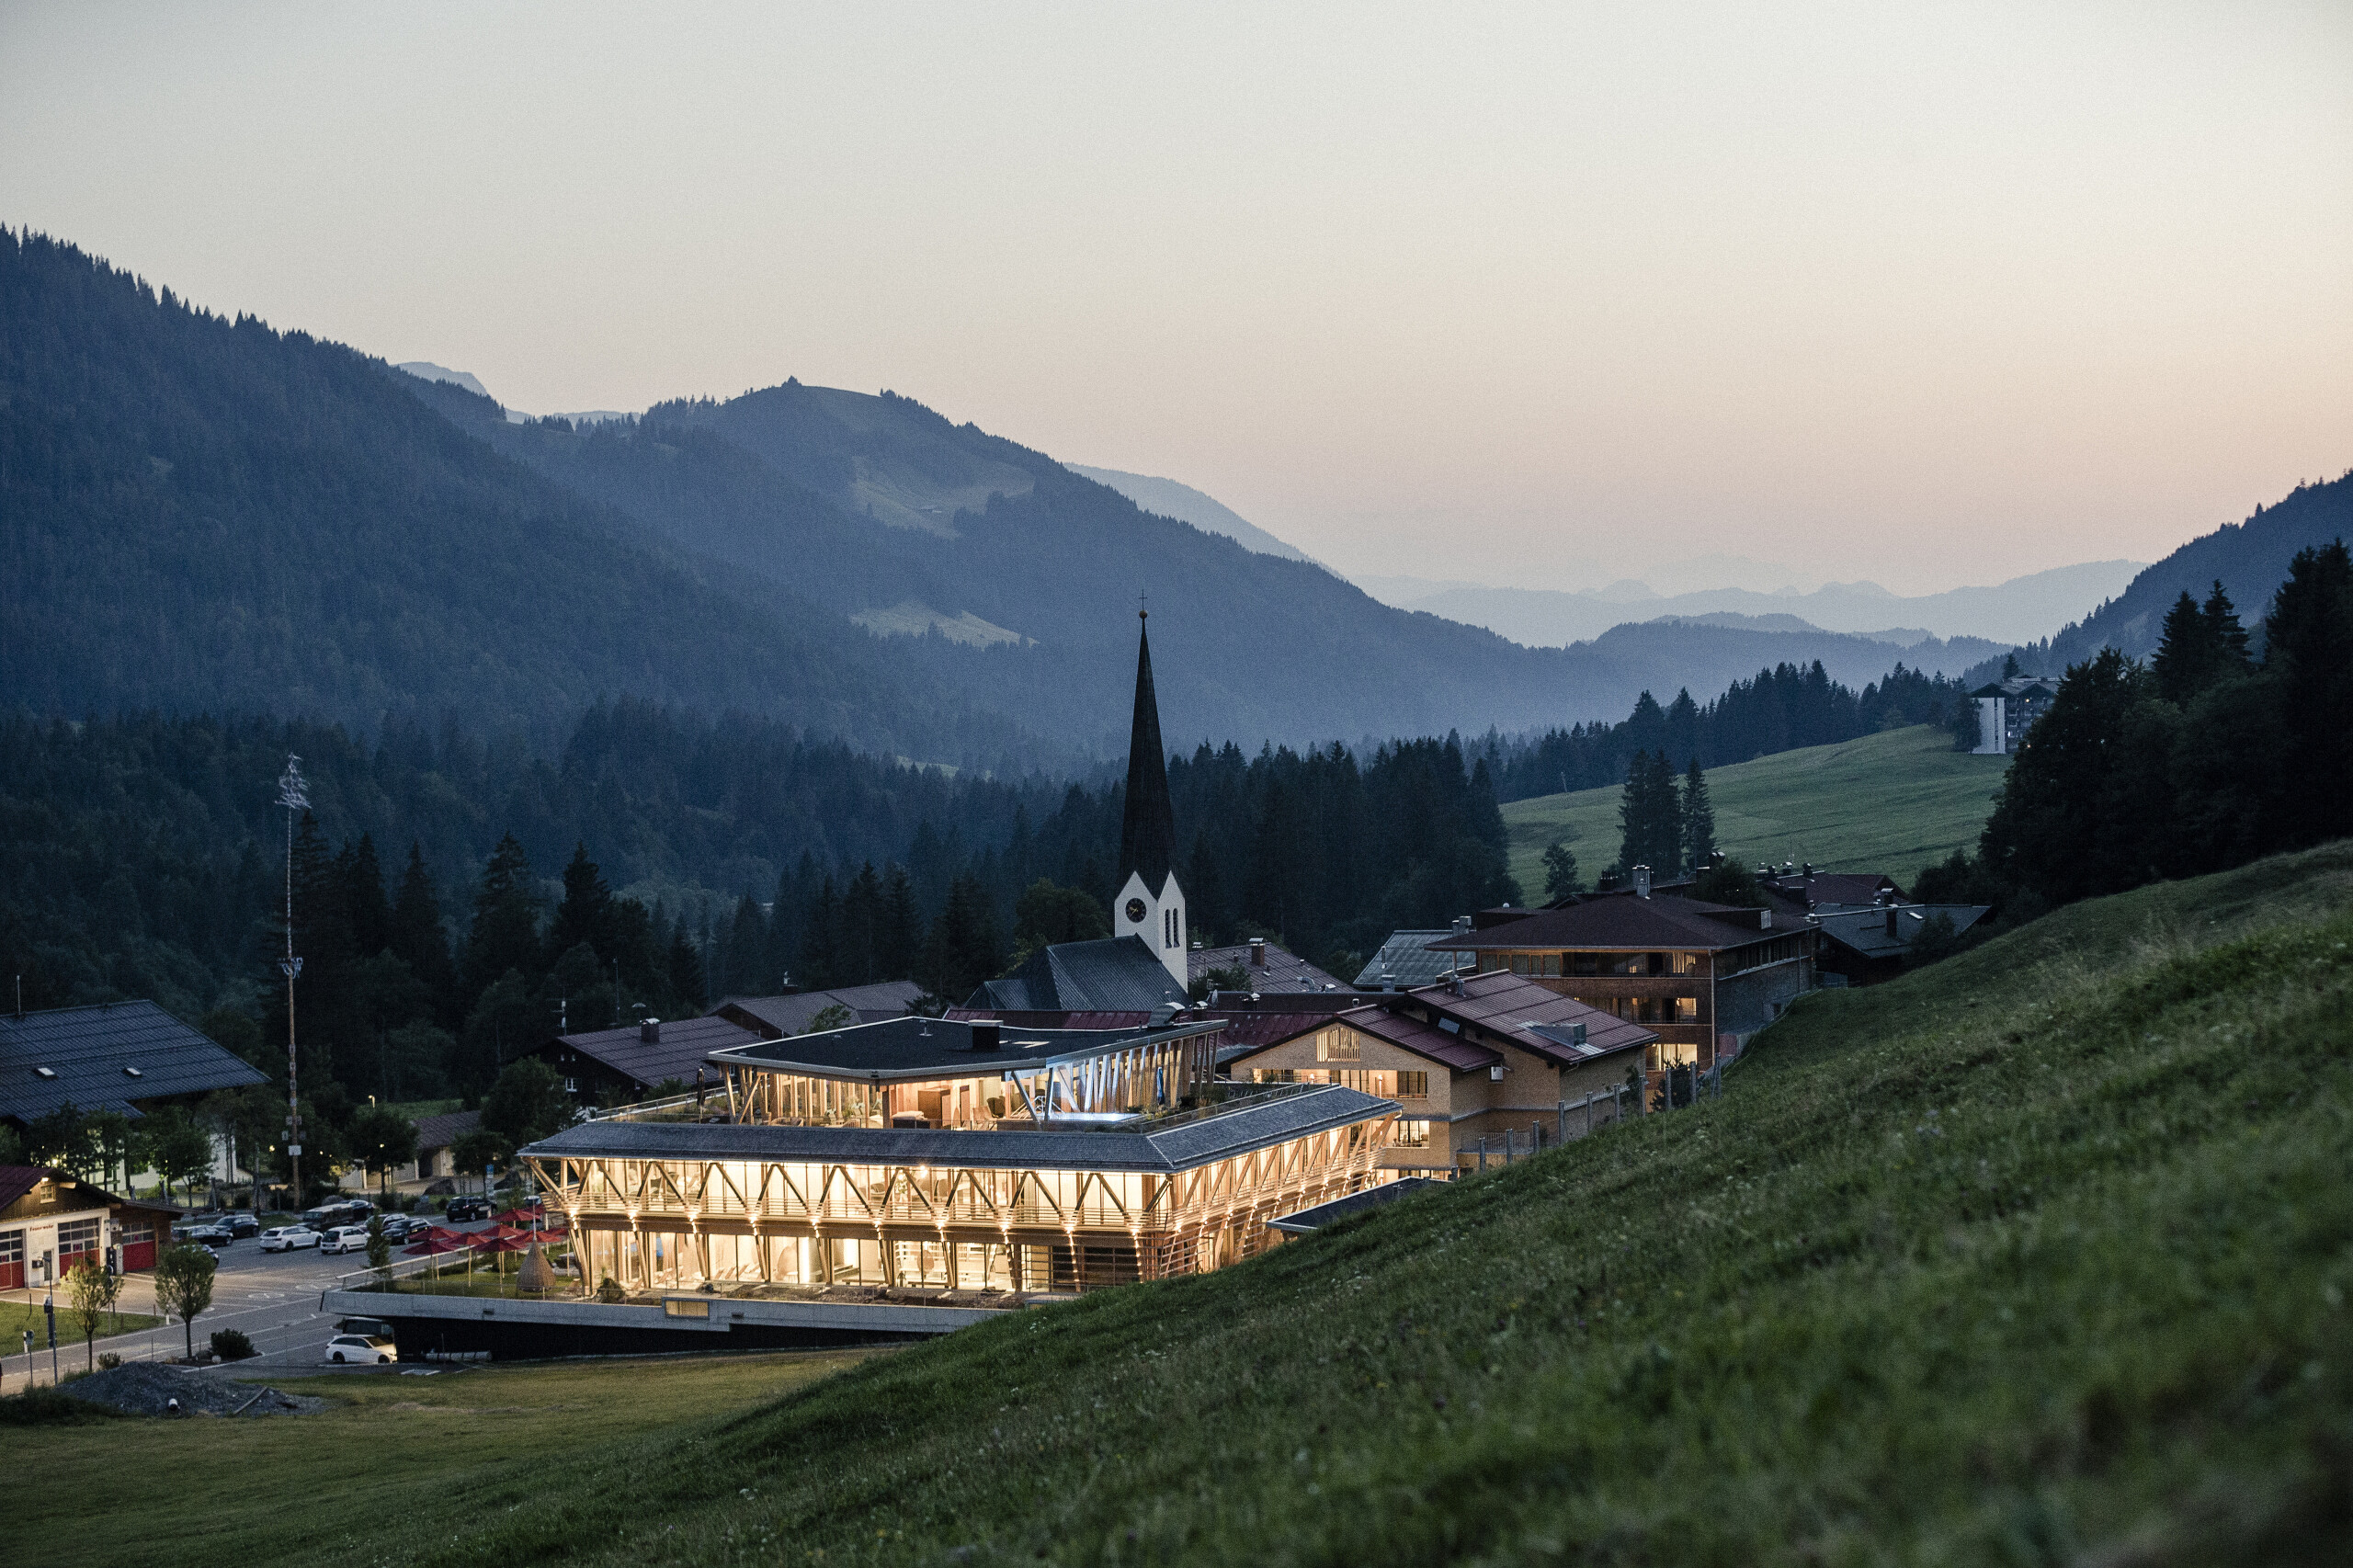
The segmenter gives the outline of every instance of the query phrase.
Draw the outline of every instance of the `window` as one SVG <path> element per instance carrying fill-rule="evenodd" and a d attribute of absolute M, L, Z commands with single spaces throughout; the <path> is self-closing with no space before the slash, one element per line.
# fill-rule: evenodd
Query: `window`
<path fill-rule="evenodd" d="M 1675 998 L 1674 1021 L 1683 1024 L 1696 1024 L 1699 1016 L 1698 997 L 1684 996 Z"/>
<path fill-rule="evenodd" d="M 1540 968 L 1538 971 L 1540 976 L 1549 978 L 1559 977 L 1563 972 L 1563 955 L 1556 953 L 1540 955 Z"/>
<path fill-rule="evenodd" d="M 1402 1119 L 1397 1123 L 1396 1146 L 1410 1148 L 1425 1148 L 1428 1145 L 1430 1122 L 1427 1119 Z"/>
<path fill-rule="evenodd" d="M 96 1253 L 98 1247 L 99 1222 L 96 1216 L 88 1219 L 61 1222 L 57 1234 L 58 1272 L 61 1278 L 71 1266 L 71 1260 L 78 1255 Z"/>
<path fill-rule="evenodd" d="M 567 1077 L 563 1080 L 564 1091 L 569 1094 L 574 1094 L 578 1093 L 576 1079 L 571 1077 Z"/>
<path fill-rule="evenodd" d="M 1317 1061 L 1336 1061 L 1353 1062 L 1361 1060 L 1361 1042 L 1353 1032 L 1343 1028 L 1333 1028 L 1318 1032 L 1316 1042 Z"/>
<path fill-rule="evenodd" d="M 1428 1095 L 1428 1074 L 1425 1072 L 1401 1072 L 1396 1074 L 1396 1097 L 1403 1099 L 1426 1099 Z"/>

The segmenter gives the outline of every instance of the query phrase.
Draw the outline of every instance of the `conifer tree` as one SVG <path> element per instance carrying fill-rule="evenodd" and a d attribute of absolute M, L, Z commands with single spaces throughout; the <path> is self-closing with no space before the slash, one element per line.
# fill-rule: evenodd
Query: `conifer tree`
<path fill-rule="evenodd" d="M 825 990 L 844 983 L 840 974 L 842 964 L 840 948 L 841 900 L 832 875 L 824 875 L 807 907 L 804 917 L 802 946 L 794 977 L 796 983 L 803 990 Z"/>
<path fill-rule="evenodd" d="M 915 898 L 912 878 L 905 868 L 894 862 L 890 865 L 883 879 L 883 915 L 878 960 L 879 979 L 898 980 L 911 978 L 922 956 L 925 923 Z"/>
<path fill-rule="evenodd" d="M 597 864 L 588 858 L 584 841 L 576 842 L 574 853 L 563 874 L 563 895 L 547 933 L 546 949 L 550 961 L 585 943 L 608 962 L 614 955 L 613 898 Z"/>
<path fill-rule="evenodd" d="M 1713 813 L 1704 777 L 1696 756 L 1690 762 L 1684 780 L 1681 801 L 1681 840 L 1685 864 L 1694 874 L 1707 867 L 1717 849 Z"/>
<path fill-rule="evenodd" d="M 842 983 L 867 984 L 882 978 L 879 959 L 882 939 L 884 903 L 881 880 L 870 860 L 850 880 L 843 893 L 841 919 Z"/>
<path fill-rule="evenodd" d="M 510 832 L 502 836 L 484 868 L 473 902 L 473 916 L 465 943 L 464 980 L 470 1002 L 512 969 L 528 976 L 541 971 L 537 919 L 539 903 L 532 882 L 528 856 Z"/>
<path fill-rule="evenodd" d="M 437 1014 L 446 1025 L 458 1021 L 453 1014 L 457 975 L 435 887 L 424 859 L 421 843 L 415 842 L 390 918 L 387 946 L 404 961 L 433 999 Z"/>
<path fill-rule="evenodd" d="M 768 939 L 767 921 L 756 902 L 747 893 L 741 896 L 727 937 L 730 965 L 724 986 L 715 988 L 722 994 L 768 994 L 776 991 L 778 977 L 765 973 Z"/>
<path fill-rule="evenodd" d="M 347 845 L 337 863 L 344 879 L 344 897 L 356 956 L 370 959 L 390 947 L 391 910 L 386 895 L 380 859 L 370 834 L 363 833 L 356 845 Z"/>

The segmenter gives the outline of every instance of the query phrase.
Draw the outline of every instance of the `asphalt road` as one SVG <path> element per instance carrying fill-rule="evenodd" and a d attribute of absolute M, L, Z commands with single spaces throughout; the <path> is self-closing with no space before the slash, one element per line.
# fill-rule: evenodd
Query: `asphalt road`
<path fill-rule="evenodd" d="M 258 1371 L 312 1371 L 323 1366 L 325 1344 L 334 1333 L 334 1317 L 319 1311 L 320 1296 L 343 1276 L 363 1274 L 367 1267 L 364 1253 L 323 1256 L 314 1248 L 267 1254 L 249 1237 L 222 1247 L 211 1307 L 192 1324 L 196 1346 L 202 1349 L 214 1330 L 233 1327 L 248 1335 L 258 1353 L 255 1358 L 233 1364 L 240 1376 Z M 185 1356 L 187 1340 L 181 1324 L 174 1317 L 156 1328 L 99 1339 L 94 1347 L 131 1361 L 172 1359 Z M 36 1327 L 37 1347 L 30 1358 L 23 1354 L 19 1338 L 0 1359 L 0 1392 L 15 1392 L 51 1380 L 51 1355 L 40 1328 Z M 86 1368 L 88 1354 L 58 1290 L 56 1369 L 60 1372 Z M 161 1316 L 154 1303 L 152 1272 L 129 1275 L 117 1308 L 119 1312 Z M 47 1293 L 38 1288 L 6 1292 L 6 1299 L 39 1306 Z M 464 1231 L 487 1229 L 487 1221 L 450 1228 Z"/>

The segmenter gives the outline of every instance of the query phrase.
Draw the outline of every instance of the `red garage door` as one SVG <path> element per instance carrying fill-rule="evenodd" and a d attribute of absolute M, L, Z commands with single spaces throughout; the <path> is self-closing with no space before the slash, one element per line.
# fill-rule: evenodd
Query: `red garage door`
<path fill-rule="evenodd" d="M 25 1233 L 21 1230 L 0 1233 L 0 1290 L 21 1289 L 25 1282 Z"/>
<path fill-rule="evenodd" d="M 153 1269 L 157 1255 L 156 1233 L 152 1228 L 142 1231 L 126 1231 L 122 1238 L 120 1268 L 125 1273 Z"/>

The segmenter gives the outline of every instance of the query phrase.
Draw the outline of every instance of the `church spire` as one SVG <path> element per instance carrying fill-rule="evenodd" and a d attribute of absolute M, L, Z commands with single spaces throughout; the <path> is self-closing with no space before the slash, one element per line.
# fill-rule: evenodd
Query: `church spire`
<path fill-rule="evenodd" d="M 1156 893 L 1164 887 L 1173 869 L 1175 855 L 1173 815 L 1166 776 L 1166 754 L 1163 744 L 1151 663 L 1147 625 L 1141 631 L 1119 869 L 1122 884 L 1131 872 L 1141 877 L 1146 888 Z M 1147 620 L 1148 612 L 1139 608 L 1140 622 Z"/>

